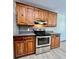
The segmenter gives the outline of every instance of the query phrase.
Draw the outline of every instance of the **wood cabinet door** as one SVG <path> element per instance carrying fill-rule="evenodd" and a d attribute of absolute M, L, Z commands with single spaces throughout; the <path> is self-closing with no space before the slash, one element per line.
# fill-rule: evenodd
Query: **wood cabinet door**
<path fill-rule="evenodd" d="M 24 41 L 15 41 L 15 53 L 16 55 L 14 56 L 18 57 L 24 55 Z"/>
<path fill-rule="evenodd" d="M 51 49 L 52 48 L 56 47 L 54 46 L 55 44 L 54 39 L 55 41 L 55 37 L 56 36 L 52 35 L 51 45 Z"/>
<path fill-rule="evenodd" d="M 41 20 L 48 20 L 48 11 L 41 9 L 39 11 L 39 16 Z"/>
<path fill-rule="evenodd" d="M 43 20 L 47 22 L 44 26 L 45 27 L 49 26 L 48 25 L 48 11 L 44 10 L 43 13 Z"/>
<path fill-rule="evenodd" d="M 25 6 L 20 4 L 16 4 L 16 11 L 17 15 L 16 20 L 17 18 L 17 24 L 21 25 L 25 25 L 26 24 L 25 15 Z"/>
<path fill-rule="evenodd" d="M 34 9 L 34 20 L 36 20 L 40 19 L 39 14 L 39 10 L 41 9 L 35 8 Z"/>
<path fill-rule="evenodd" d="M 35 52 L 34 40 L 36 40 L 32 37 L 28 37 L 27 43 L 28 53 L 29 54 L 31 54 Z"/>
<path fill-rule="evenodd" d="M 56 26 L 57 22 L 56 24 L 57 20 L 57 14 L 52 12 L 49 12 L 48 22 L 48 26 Z"/>
<path fill-rule="evenodd" d="M 34 7 L 28 6 L 26 6 L 26 14 L 25 12 L 26 16 L 26 19 L 27 25 L 34 25 Z"/>
<path fill-rule="evenodd" d="M 19 21 L 19 16 L 20 12 L 19 11 L 20 7 L 19 4 L 16 4 L 16 21 L 18 25 Z"/>
<path fill-rule="evenodd" d="M 58 48 L 60 45 L 60 37 L 55 36 L 57 35 L 52 35 L 51 46 L 51 48 Z"/>
<path fill-rule="evenodd" d="M 35 41 L 34 43 L 35 39 L 36 38 L 29 36 L 31 37 L 24 37 L 24 42 L 25 46 L 24 44 L 25 48 L 24 51 L 25 49 L 25 55 L 31 54 L 35 52 Z"/>
<path fill-rule="evenodd" d="M 43 19 L 47 21 L 48 19 L 48 11 L 44 10 L 44 15 Z"/>
<path fill-rule="evenodd" d="M 24 52 L 25 50 L 24 54 L 27 55 L 28 53 L 27 41 L 26 39 L 24 42 Z"/>
<path fill-rule="evenodd" d="M 28 50 L 28 54 L 34 53 L 34 41 L 32 40 L 27 40 L 27 44 Z"/>
<path fill-rule="evenodd" d="M 44 11 L 41 9 L 39 9 L 39 13 L 38 13 L 40 21 L 41 20 L 43 20 L 44 16 Z"/>
<path fill-rule="evenodd" d="M 54 45 L 55 48 L 59 47 L 60 45 L 59 37 L 56 37 L 54 41 L 55 44 Z"/>
<path fill-rule="evenodd" d="M 44 20 L 44 10 L 37 8 L 35 8 L 34 11 L 34 20 Z"/>

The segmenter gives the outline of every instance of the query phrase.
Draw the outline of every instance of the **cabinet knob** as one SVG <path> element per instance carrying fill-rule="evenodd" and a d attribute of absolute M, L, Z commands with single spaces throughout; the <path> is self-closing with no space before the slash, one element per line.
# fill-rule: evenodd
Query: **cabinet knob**
<path fill-rule="evenodd" d="M 20 15 L 23 16 L 23 15 L 24 14 Z"/>

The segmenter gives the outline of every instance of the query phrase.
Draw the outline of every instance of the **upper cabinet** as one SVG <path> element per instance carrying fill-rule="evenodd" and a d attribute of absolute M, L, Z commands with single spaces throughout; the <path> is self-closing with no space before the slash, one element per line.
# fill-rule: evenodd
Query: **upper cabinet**
<path fill-rule="evenodd" d="M 34 17 L 34 8 L 29 6 L 17 3 L 16 6 L 16 21 L 18 25 L 34 25 L 34 21 L 33 23 Z"/>
<path fill-rule="evenodd" d="M 36 8 L 34 10 L 34 20 L 38 20 L 39 19 L 44 20 L 48 20 L 48 11 L 42 9 Z"/>
<path fill-rule="evenodd" d="M 52 26 L 55 27 L 57 23 L 57 13 L 51 12 L 49 12 L 48 22 L 48 26 Z"/>
<path fill-rule="evenodd" d="M 34 8 L 30 6 L 26 6 L 26 13 L 25 11 L 26 17 L 26 23 L 29 25 L 34 25 L 34 21 L 33 23 L 34 17 Z"/>
<path fill-rule="evenodd" d="M 21 25 L 26 24 L 25 13 L 25 6 L 20 4 L 17 4 L 16 7 L 16 20 L 17 24 Z"/>
<path fill-rule="evenodd" d="M 48 11 L 43 9 L 38 8 L 27 5 L 22 4 L 18 3 L 16 3 L 16 20 L 18 25 L 34 25 L 34 21 L 40 19 L 40 20 L 44 20 L 47 21 L 46 27 L 47 26 L 56 26 L 56 21 L 57 23 L 56 19 L 57 21 L 57 13 Z"/>
<path fill-rule="evenodd" d="M 35 8 L 34 11 L 34 20 L 36 20 L 41 19 L 42 21 L 42 10 L 37 8 Z"/>

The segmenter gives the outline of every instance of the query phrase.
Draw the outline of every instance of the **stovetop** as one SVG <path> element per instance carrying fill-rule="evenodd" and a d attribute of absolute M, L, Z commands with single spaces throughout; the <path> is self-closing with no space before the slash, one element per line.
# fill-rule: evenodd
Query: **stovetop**
<path fill-rule="evenodd" d="M 50 36 L 52 34 L 45 32 L 47 31 L 34 31 L 35 35 L 38 36 Z"/>
<path fill-rule="evenodd" d="M 50 36 L 52 34 L 47 33 L 43 33 L 39 34 L 39 33 L 35 35 L 37 36 Z"/>

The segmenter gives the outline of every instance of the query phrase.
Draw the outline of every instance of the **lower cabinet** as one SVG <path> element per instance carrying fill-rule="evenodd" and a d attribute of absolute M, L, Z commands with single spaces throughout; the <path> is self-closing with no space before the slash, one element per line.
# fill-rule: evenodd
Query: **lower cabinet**
<path fill-rule="evenodd" d="M 14 56 L 15 58 L 28 55 L 33 54 L 36 52 L 36 43 L 35 36 L 17 36 L 13 37 L 14 41 Z M 60 47 L 60 35 L 58 34 L 53 34 L 52 37 L 51 44 L 51 48 L 56 48 Z"/>
<path fill-rule="evenodd" d="M 16 57 L 18 57 L 24 55 L 24 42 L 22 41 L 15 41 L 15 53 Z"/>
<path fill-rule="evenodd" d="M 60 47 L 60 34 L 53 34 L 52 37 L 51 44 L 51 48 L 56 48 Z"/>
<path fill-rule="evenodd" d="M 27 40 L 27 42 L 28 52 L 27 53 L 29 54 L 34 53 L 34 41 L 32 40 Z"/>
<path fill-rule="evenodd" d="M 33 36 L 31 37 L 20 37 L 21 39 L 20 41 L 17 37 L 17 39 L 14 38 L 14 55 L 15 57 L 19 57 L 32 54 L 35 53 L 35 37 Z"/>
<path fill-rule="evenodd" d="M 35 45 L 34 40 L 35 40 L 32 36 L 32 38 L 29 37 L 28 39 L 27 36 L 25 42 L 24 40 L 25 46 L 25 54 L 28 55 L 26 54 L 31 54 L 35 52 Z"/>

